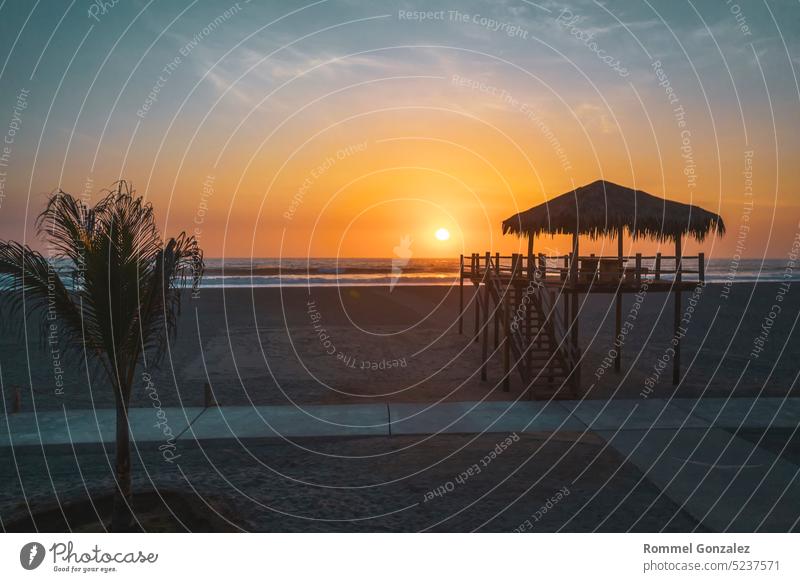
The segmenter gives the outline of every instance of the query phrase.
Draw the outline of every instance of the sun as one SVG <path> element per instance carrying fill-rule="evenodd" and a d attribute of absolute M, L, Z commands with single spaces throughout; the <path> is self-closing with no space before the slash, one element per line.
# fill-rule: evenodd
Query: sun
<path fill-rule="evenodd" d="M 436 240 L 437 239 L 441 241 L 445 241 L 449 240 L 450 236 L 450 234 L 448 230 L 444 228 L 439 228 L 435 233 Z"/>

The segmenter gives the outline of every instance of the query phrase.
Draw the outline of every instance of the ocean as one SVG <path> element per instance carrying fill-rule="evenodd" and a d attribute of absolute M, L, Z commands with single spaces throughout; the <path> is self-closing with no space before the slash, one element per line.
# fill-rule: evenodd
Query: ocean
<path fill-rule="evenodd" d="M 244 258 L 222 259 L 206 259 L 206 270 L 201 286 L 205 288 L 236 287 L 318 286 L 339 286 L 452 285 L 458 283 L 459 259 L 434 259 L 350 258 L 345 259 L 325 258 L 302 259 L 298 258 Z M 731 259 L 711 259 L 706 262 L 706 283 L 723 282 L 739 283 L 800 281 L 800 267 L 790 263 L 788 259 L 743 259 L 737 262 Z M 7 287 L 8 279 L 0 276 L 0 291 Z M 653 268 L 652 261 L 643 260 L 643 265 Z M 690 265 L 687 261 L 686 269 L 696 269 L 696 262 Z M 671 276 L 666 274 L 661 277 L 667 281 Z M 56 266 L 58 272 L 64 268 Z"/>
<path fill-rule="evenodd" d="M 202 287 L 249 286 L 258 287 L 310 285 L 319 286 L 358 285 L 451 285 L 458 282 L 459 259 L 411 259 L 406 262 L 395 258 L 346 259 L 324 258 L 301 259 L 295 258 L 236 258 L 232 259 L 206 259 L 206 270 Z M 788 259 L 743 259 L 736 262 L 729 258 L 707 260 L 706 281 L 711 283 L 732 281 L 736 283 L 761 282 L 800 281 L 800 269 L 789 263 Z"/>

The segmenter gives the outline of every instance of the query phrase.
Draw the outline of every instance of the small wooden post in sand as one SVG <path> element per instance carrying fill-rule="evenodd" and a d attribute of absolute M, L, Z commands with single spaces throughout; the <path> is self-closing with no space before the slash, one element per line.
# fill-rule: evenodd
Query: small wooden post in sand
<path fill-rule="evenodd" d="M 12 413 L 19 413 L 21 410 L 21 392 L 19 386 L 15 385 L 12 389 L 13 390 L 12 399 Z"/>
<path fill-rule="evenodd" d="M 218 406 L 218 404 L 211 388 L 210 384 L 207 381 L 204 385 L 204 404 L 205 408 L 216 407 Z"/>
<path fill-rule="evenodd" d="M 675 256 L 676 264 L 674 302 L 674 338 L 675 340 L 673 364 L 673 385 L 677 385 L 680 380 L 680 363 L 681 339 L 679 336 L 679 330 L 681 318 L 682 304 L 681 290 L 680 288 L 682 277 L 682 259 L 681 238 L 679 234 L 675 240 Z"/>

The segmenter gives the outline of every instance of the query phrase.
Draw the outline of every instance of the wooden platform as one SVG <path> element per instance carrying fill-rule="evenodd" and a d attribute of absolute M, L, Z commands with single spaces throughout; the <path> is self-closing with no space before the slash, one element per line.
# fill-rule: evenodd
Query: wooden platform
<path fill-rule="evenodd" d="M 621 296 L 626 293 L 651 292 L 670 292 L 675 294 L 675 336 L 673 340 L 673 384 L 680 381 L 680 346 L 681 294 L 705 284 L 705 255 L 681 256 L 678 243 L 675 256 L 644 256 L 639 254 L 629 257 L 580 256 L 576 253 L 556 256 L 515 254 L 507 257 L 487 252 L 460 258 L 460 294 L 459 333 L 463 333 L 464 299 L 464 281 L 472 283 L 475 294 L 475 341 L 481 341 L 483 358 L 481 378 L 486 381 L 490 327 L 494 329 L 494 347 L 502 346 L 504 369 L 503 386 L 508 391 L 510 373 L 519 373 L 528 396 L 532 398 L 575 398 L 581 395 L 581 350 L 579 344 L 579 295 L 583 293 L 607 293 L 616 295 L 616 335 L 620 334 L 622 309 Z M 621 347 L 615 360 L 615 372 L 621 368 Z M 559 297 L 564 311 L 555 307 Z"/>
<path fill-rule="evenodd" d="M 545 279 L 538 279 L 537 283 L 549 289 L 583 293 L 636 293 L 645 287 L 650 292 L 692 291 L 699 285 L 706 284 L 698 281 L 680 281 L 644 279 L 641 283 L 632 282 L 608 283 L 595 281 L 589 282 L 579 282 L 573 283 L 553 277 L 549 277 Z M 530 281 L 526 276 L 512 277 L 508 274 L 497 277 L 503 285 L 529 285 Z M 485 277 L 484 271 L 477 273 L 466 273 L 464 277 L 474 284 L 483 284 Z"/>

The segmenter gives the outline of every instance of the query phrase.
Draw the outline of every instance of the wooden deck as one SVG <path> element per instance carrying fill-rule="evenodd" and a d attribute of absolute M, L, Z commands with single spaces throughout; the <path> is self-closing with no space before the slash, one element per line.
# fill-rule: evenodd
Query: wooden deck
<path fill-rule="evenodd" d="M 498 253 L 475 254 L 461 257 L 461 277 L 477 284 L 484 282 L 487 276 L 487 268 L 491 270 L 494 277 L 509 284 L 513 281 L 529 283 L 534 282 L 545 286 L 583 293 L 635 293 L 644 287 L 649 291 L 669 292 L 690 290 L 705 283 L 705 254 L 681 257 L 679 262 L 675 256 L 656 255 L 652 256 L 635 255 L 629 257 L 581 255 L 574 263 L 571 255 L 548 256 L 541 254 L 528 257 L 521 254 L 502 256 Z"/>

